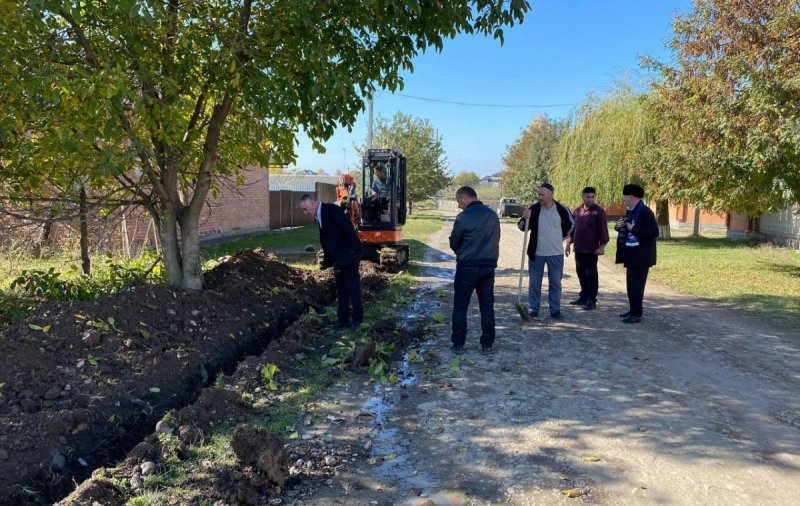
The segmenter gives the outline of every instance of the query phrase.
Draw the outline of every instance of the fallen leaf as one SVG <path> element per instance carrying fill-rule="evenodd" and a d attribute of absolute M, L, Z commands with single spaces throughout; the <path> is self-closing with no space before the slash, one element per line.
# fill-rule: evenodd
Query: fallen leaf
<path fill-rule="evenodd" d="M 601 460 L 600 458 L 593 456 L 585 456 L 581 458 L 586 462 L 597 462 Z"/>
<path fill-rule="evenodd" d="M 563 474 L 559 474 L 558 477 L 559 480 L 564 481 L 570 480 L 568 479 L 570 478 Z"/>
<path fill-rule="evenodd" d="M 374 465 L 377 463 L 377 459 L 373 457 L 369 458 L 366 461 L 368 465 Z"/>
<path fill-rule="evenodd" d="M 70 432 L 74 435 L 79 433 L 87 429 L 88 429 L 88 425 L 85 423 L 81 423 Z"/>
<path fill-rule="evenodd" d="M 570 489 L 562 490 L 561 493 L 565 496 L 569 498 L 575 498 L 585 494 L 587 492 L 586 491 L 580 488 L 574 488 Z"/>
<path fill-rule="evenodd" d="M 397 454 L 393 452 L 387 455 L 384 455 L 382 458 L 383 461 L 388 461 L 397 458 Z"/>
<path fill-rule="evenodd" d="M 294 440 L 299 438 L 299 434 L 296 430 L 289 435 L 289 439 L 292 440 Z"/>

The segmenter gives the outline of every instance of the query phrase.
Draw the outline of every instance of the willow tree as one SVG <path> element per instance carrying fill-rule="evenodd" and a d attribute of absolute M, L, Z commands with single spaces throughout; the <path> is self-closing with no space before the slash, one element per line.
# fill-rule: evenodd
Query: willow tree
<path fill-rule="evenodd" d="M 7 149 L 6 137 L 25 139 L 29 122 L 39 114 L 51 115 L 49 134 L 80 156 L 98 151 L 103 163 L 91 170 L 107 181 L 122 180 L 127 191 L 148 209 L 161 235 L 165 270 L 170 284 L 197 291 L 202 287 L 198 231 L 199 214 L 218 178 L 233 175 L 244 165 L 254 163 L 267 167 L 270 160 L 286 162 L 293 160 L 296 135 L 302 128 L 318 147 L 340 126 L 352 127 L 365 100 L 379 88 L 394 90 L 402 87 L 401 69 L 412 70 L 412 58 L 429 48 L 441 50 L 445 40 L 461 33 L 487 34 L 503 41 L 503 28 L 521 21 L 530 7 L 526 1 L 461 0 L 440 2 L 397 0 L 374 2 L 357 1 L 277 0 L 269 2 L 222 0 L 196 1 L 160 0 L 78 1 L 33 0 L 3 3 L 0 25 L 0 159 L 6 168 L 25 163 L 24 149 Z"/>
<path fill-rule="evenodd" d="M 563 135 L 556 149 L 552 177 L 553 183 L 557 190 L 557 198 L 567 203 L 577 205 L 581 199 L 581 190 L 588 185 L 596 188 L 599 202 L 605 204 L 621 202 L 621 190 L 626 183 L 633 182 L 641 183 L 645 187 L 648 200 L 655 200 L 657 217 L 662 237 L 670 237 L 667 195 L 653 174 L 654 130 L 656 126 L 647 95 L 635 94 L 629 86 L 620 85 L 608 96 L 601 99 L 591 95 L 573 112 L 567 132 Z"/>
<path fill-rule="evenodd" d="M 800 203 L 800 112 L 797 106 L 800 101 L 800 11 L 797 0 L 696 0 L 694 11 L 676 19 L 674 26 L 675 35 L 669 45 L 673 50 L 675 63 L 670 65 L 649 61 L 650 65 L 661 72 L 661 79 L 653 84 L 655 102 L 662 119 L 658 133 L 658 177 L 662 185 L 680 200 L 694 202 L 711 211 L 737 211 L 753 215 Z"/>
<path fill-rule="evenodd" d="M 565 129 L 565 123 L 560 120 L 554 120 L 545 115 L 537 115 L 521 133 L 514 143 L 508 146 L 506 153 L 503 157 L 504 169 L 502 176 L 502 184 L 505 194 L 517 197 L 527 202 L 536 201 L 539 184 L 550 181 L 555 148 Z"/>

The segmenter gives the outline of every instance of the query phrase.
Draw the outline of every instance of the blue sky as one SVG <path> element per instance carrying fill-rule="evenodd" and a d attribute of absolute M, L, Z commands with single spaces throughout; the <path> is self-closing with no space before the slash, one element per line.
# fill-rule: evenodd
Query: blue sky
<path fill-rule="evenodd" d="M 389 118 L 398 111 L 429 120 L 441 135 L 451 174 L 469 170 L 484 176 L 502 170 L 502 156 L 536 114 L 546 114 L 555 118 L 564 118 L 589 92 L 604 95 L 614 82 L 628 77 L 634 81 L 645 76 L 639 65 L 639 56 L 649 55 L 668 60 L 671 56 L 665 45 L 672 33 L 672 21 L 675 14 L 689 12 L 693 6 L 690 0 L 529 0 L 532 8 L 522 24 L 505 30 L 505 45 L 491 38 L 463 35 L 446 42 L 442 53 L 431 51 L 414 59 L 414 72 L 405 74 L 405 88 L 396 94 L 380 91 L 374 101 L 374 115 Z M 331 174 L 358 165 L 356 146 L 366 142 L 367 114 L 365 110 L 351 133 L 342 128 L 325 144 L 327 153 L 316 153 L 306 138 L 299 138 L 297 168 L 316 170 L 320 168 Z M 447 103 L 443 101 L 483 104 L 487 106 L 466 106 Z M 499 107 L 503 105 L 540 107 Z"/>

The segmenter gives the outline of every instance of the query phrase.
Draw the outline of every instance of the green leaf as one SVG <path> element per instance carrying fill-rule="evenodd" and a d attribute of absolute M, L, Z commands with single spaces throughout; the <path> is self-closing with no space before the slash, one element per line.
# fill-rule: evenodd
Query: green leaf
<path fill-rule="evenodd" d="M 149 390 L 150 393 L 160 393 L 161 391 L 161 389 L 157 387 L 150 387 Z"/>

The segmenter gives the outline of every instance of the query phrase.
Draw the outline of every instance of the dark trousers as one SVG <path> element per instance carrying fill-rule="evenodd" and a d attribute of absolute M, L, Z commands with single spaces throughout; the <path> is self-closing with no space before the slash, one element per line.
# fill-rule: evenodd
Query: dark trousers
<path fill-rule="evenodd" d="M 630 314 L 637 317 L 641 317 L 643 313 L 643 300 L 649 267 L 639 268 L 629 268 L 626 269 L 626 284 L 630 310 Z"/>
<path fill-rule="evenodd" d="M 350 314 L 350 306 L 352 303 L 352 322 L 359 325 L 363 320 L 363 306 L 360 286 L 359 267 L 359 260 L 357 259 L 348 264 L 334 267 L 334 273 L 338 304 L 337 316 L 340 324 L 348 324 Z"/>
<path fill-rule="evenodd" d="M 454 297 L 452 321 L 452 332 L 451 339 L 454 346 L 459 347 L 465 345 L 467 330 L 467 311 L 473 291 L 477 293 L 481 317 L 481 323 L 482 333 L 480 339 L 481 346 L 491 347 L 495 339 L 494 293 L 495 268 L 473 268 L 457 267 L 454 282 Z"/>
<path fill-rule="evenodd" d="M 581 288 L 579 295 L 580 300 L 587 301 L 596 301 L 599 287 L 597 264 L 598 262 L 598 255 L 594 253 L 583 253 L 575 252 L 575 258 L 576 270 Z"/>

